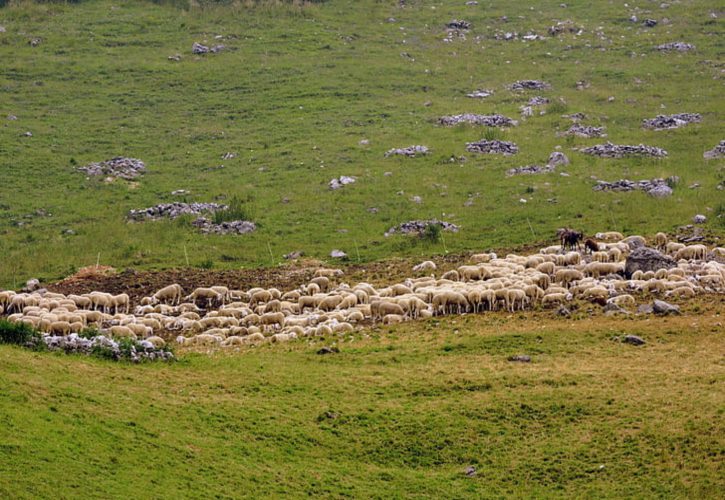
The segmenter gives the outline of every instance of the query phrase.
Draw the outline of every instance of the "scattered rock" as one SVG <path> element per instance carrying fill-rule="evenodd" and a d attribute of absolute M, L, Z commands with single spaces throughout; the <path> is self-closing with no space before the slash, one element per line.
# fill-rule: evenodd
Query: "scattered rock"
<path fill-rule="evenodd" d="M 8 115 L 7 116 L 7 120 L 12 121 L 16 121 L 18 119 L 17 116 L 10 114 Z"/>
<path fill-rule="evenodd" d="M 652 307 L 655 314 L 661 315 L 676 314 L 680 314 L 680 308 L 677 306 L 666 302 L 661 300 L 654 300 Z"/>
<path fill-rule="evenodd" d="M 318 355 L 335 354 L 340 352 L 339 348 L 335 347 L 324 346 L 316 352 Z"/>
<path fill-rule="evenodd" d="M 610 316 L 618 314 L 625 314 L 623 315 L 630 314 L 626 310 L 616 304 L 611 302 L 607 302 L 603 309 L 605 315 Z"/>
<path fill-rule="evenodd" d="M 655 272 L 660 269 L 670 269 L 678 266 L 673 258 L 660 252 L 654 248 L 642 246 L 633 250 L 626 258 L 625 267 L 625 276 L 630 280 L 634 272 L 638 271 L 646 272 L 651 271 Z"/>
<path fill-rule="evenodd" d="M 417 204 L 421 204 L 423 200 L 421 199 L 423 198 L 417 195 L 416 195 L 411 198 L 411 201 Z"/>
<path fill-rule="evenodd" d="M 194 42 L 192 46 L 192 53 L 196 55 L 206 54 L 210 51 L 209 47 L 198 43 Z"/>
<path fill-rule="evenodd" d="M 495 154 L 512 155 L 518 153 L 518 147 L 514 142 L 495 140 L 487 140 L 483 139 L 479 141 L 471 143 L 467 143 L 466 150 L 470 152 L 479 153 Z"/>
<path fill-rule="evenodd" d="M 548 160 L 547 165 L 552 167 L 569 165 L 570 162 L 568 158 L 564 153 L 557 151 L 551 153 Z"/>
<path fill-rule="evenodd" d="M 419 145 L 414 145 L 404 148 L 394 148 L 390 150 L 385 153 L 385 158 L 394 155 L 399 155 L 409 157 L 415 157 L 419 155 L 426 155 L 429 153 L 429 149 L 427 146 Z"/>
<path fill-rule="evenodd" d="M 530 106 L 539 106 L 548 104 L 550 101 L 549 99 L 541 96 L 535 96 L 530 99 L 527 104 Z"/>
<path fill-rule="evenodd" d="M 468 477 L 475 477 L 477 473 L 476 468 L 473 466 L 468 466 L 464 471 L 464 475 Z"/>
<path fill-rule="evenodd" d="M 35 47 L 39 46 L 42 42 L 42 39 L 40 38 L 33 38 L 28 42 L 31 47 Z"/>
<path fill-rule="evenodd" d="M 646 27 L 655 27 L 658 23 L 658 21 L 656 20 L 647 18 L 647 19 L 644 20 L 642 24 Z"/>
<path fill-rule="evenodd" d="M 666 157 L 668 153 L 663 149 L 657 147 L 647 146 L 642 144 L 634 146 L 632 145 L 616 145 L 608 141 L 607 143 L 593 146 L 582 150 L 583 153 L 604 158 L 620 158 L 632 156 Z"/>
<path fill-rule="evenodd" d="M 646 342 L 641 337 L 633 335 L 625 335 L 622 341 L 623 343 L 627 343 L 636 346 L 640 346 L 645 344 Z"/>
<path fill-rule="evenodd" d="M 643 128 L 655 130 L 662 130 L 679 128 L 690 123 L 697 123 L 701 121 L 701 115 L 698 113 L 678 113 L 680 114 L 666 115 L 659 115 L 654 118 L 643 120 Z"/>
<path fill-rule="evenodd" d="M 76 333 L 72 333 L 66 336 L 43 335 L 42 340 L 48 350 L 89 355 L 101 349 L 109 352 L 112 359 L 117 360 L 124 358 L 133 362 L 148 361 L 170 361 L 174 359 L 173 353 L 162 349 L 156 349 L 149 341 L 133 341 L 130 346 L 122 351 L 117 341 L 104 335 L 100 335 L 90 338 L 81 337 Z"/>
<path fill-rule="evenodd" d="M 22 134 L 22 135 L 26 137 L 31 137 L 33 136 L 32 132 L 28 131 L 27 131 Z"/>
<path fill-rule="evenodd" d="M 494 94 L 492 90 L 483 89 L 479 89 L 465 95 L 470 98 L 486 98 Z"/>
<path fill-rule="evenodd" d="M 541 174 L 550 173 L 555 171 L 555 166 L 551 165 L 542 166 L 536 165 L 528 165 L 530 166 L 525 166 L 509 169 L 505 172 L 507 176 L 522 175 Z"/>
<path fill-rule="evenodd" d="M 714 159 L 723 158 L 725 155 L 725 140 L 721 140 L 718 145 L 711 150 L 707 151 L 702 155 L 706 159 Z"/>
<path fill-rule="evenodd" d="M 284 255 L 284 259 L 288 260 L 292 260 L 300 258 L 305 254 L 303 253 L 305 252 L 297 250 L 299 251 L 294 251 Z"/>
<path fill-rule="evenodd" d="M 222 155 L 222 159 L 225 160 L 233 159 L 237 157 L 237 153 L 235 152 L 226 152 L 226 153 Z"/>
<path fill-rule="evenodd" d="M 531 357 L 528 355 L 513 355 L 508 358 L 509 361 L 514 362 L 520 362 L 527 363 L 531 362 Z"/>
<path fill-rule="evenodd" d="M 175 196 L 180 196 L 189 194 L 189 192 L 188 190 L 180 189 L 179 190 L 175 190 L 170 193 Z"/>
<path fill-rule="evenodd" d="M 330 256 L 330 257 L 334 258 L 343 259 L 347 259 L 348 255 L 344 252 L 340 250 L 336 249 L 335 249 L 331 251 Z"/>
<path fill-rule="evenodd" d="M 446 24 L 447 28 L 459 30 L 469 30 L 471 26 L 471 23 L 467 21 L 455 19 Z"/>
<path fill-rule="evenodd" d="M 168 56 L 168 60 L 178 62 L 181 60 L 181 56 L 180 54 L 176 54 L 174 55 Z"/>
<path fill-rule="evenodd" d="M 341 188 L 346 185 L 351 184 L 356 182 L 356 178 L 348 176 L 340 176 L 339 178 L 335 178 L 331 180 L 328 184 L 331 190 L 336 190 Z"/>
<path fill-rule="evenodd" d="M 693 217 L 693 222 L 696 224 L 702 224 L 706 222 L 707 221 L 707 217 L 706 216 L 701 214 L 698 214 Z"/>
<path fill-rule="evenodd" d="M 231 221 L 226 221 L 216 224 L 204 217 L 200 217 L 192 222 L 192 225 L 198 228 L 204 234 L 244 234 L 252 232 L 256 229 L 256 225 L 254 222 L 241 220 Z"/>
<path fill-rule="evenodd" d="M 215 203 L 191 203 L 176 202 L 172 203 L 160 204 L 152 207 L 142 209 L 130 210 L 128 214 L 128 219 L 137 221 L 146 220 L 156 220 L 164 218 L 175 219 L 183 215 L 199 215 L 203 213 L 212 213 L 228 209 L 228 206 Z"/>
<path fill-rule="evenodd" d="M 680 42 L 670 42 L 657 46 L 656 49 L 662 51 L 675 51 L 684 52 L 696 49 L 694 45 L 688 43 Z"/>
<path fill-rule="evenodd" d="M 499 114 L 489 115 L 482 115 L 466 113 L 457 115 L 445 116 L 438 119 L 438 123 L 445 126 L 454 126 L 463 123 L 492 127 L 507 127 L 516 126 L 518 122 L 509 118 Z"/>
<path fill-rule="evenodd" d="M 664 184 L 660 184 L 646 191 L 648 195 L 658 198 L 668 197 L 672 195 L 673 191 L 668 185 Z"/>
<path fill-rule="evenodd" d="M 551 88 L 550 84 L 546 82 L 537 80 L 519 80 L 509 85 L 508 89 L 517 91 L 524 90 L 542 90 Z"/>
<path fill-rule="evenodd" d="M 587 118 L 585 114 L 581 112 L 576 112 L 578 113 L 574 113 L 566 115 L 562 115 L 562 118 L 567 118 L 573 121 L 574 122 L 578 122 Z"/>
<path fill-rule="evenodd" d="M 563 135 L 571 135 L 579 137 L 587 138 L 602 137 L 606 137 L 606 134 L 604 134 L 604 127 L 585 126 L 578 123 L 574 123 Z"/>
<path fill-rule="evenodd" d="M 114 157 L 112 159 L 98 163 L 92 163 L 82 167 L 78 167 L 77 170 L 85 173 L 90 176 L 98 176 L 102 175 L 114 178 L 121 178 L 127 180 L 131 180 L 143 174 L 146 169 L 144 162 L 138 159 L 122 157 Z"/>
<path fill-rule="evenodd" d="M 402 223 L 397 226 L 391 227 L 385 234 L 386 237 L 392 234 L 421 234 L 430 225 L 439 225 L 443 231 L 458 232 L 459 228 L 457 225 L 444 221 L 440 221 L 436 219 L 429 220 L 414 220 Z"/>

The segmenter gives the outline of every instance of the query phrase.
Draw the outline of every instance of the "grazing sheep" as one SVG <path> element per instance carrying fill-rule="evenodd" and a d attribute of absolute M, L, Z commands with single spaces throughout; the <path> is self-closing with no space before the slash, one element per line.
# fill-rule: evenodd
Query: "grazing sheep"
<path fill-rule="evenodd" d="M 413 272 L 424 272 L 435 271 L 437 268 L 436 264 L 432 261 L 428 260 L 429 261 L 424 261 L 419 264 L 415 265 L 412 269 Z"/>
<path fill-rule="evenodd" d="M 660 250 L 664 250 L 666 247 L 668 242 L 668 238 L 666 234 L 661 232 L 657 232 L 655 236 L 653 242 L 656 248 Z"/>
<path fill-rule="evenodd" d="M 608 242 L 617 242 L 623 240 L 624 236 L 618 232 L 611 231 L 609 232 L 600 232 L 595 234 L 595 238 Z"/>
<path fill-rule="evenodd" d="M 403 322 L 404 321 L 404 317 L 403 315 L 395 314 L 388 314 L 383 317 L 383 324 L 386 325 L 398 324 Z"/>
<path fill-rule="evenodd" d="M 151 336 L 145 339 L 149 342 L 157 349 L 161 349 L 163 348 L 167 345 L 166 344 L 165 340 L 158 336 Z"/>
<path fill-rule="evenodd" d="M 181 301 L 183 294 L 183 290 L 180 284 L 173 284 L 165 287 L 159 290 L 153 294 L 151 298 L 153 303 L 170 303 L 170 305 L 178 305 Z"/>
<path fill-rule="evenodd" d="M 132 340 L 138 340 L 136 335 L 129 327 L 123 326 L 118 325 L 116 326 L 110 326 L 109 331 L 110 335 L 115 338 L 128 338 Z"/>

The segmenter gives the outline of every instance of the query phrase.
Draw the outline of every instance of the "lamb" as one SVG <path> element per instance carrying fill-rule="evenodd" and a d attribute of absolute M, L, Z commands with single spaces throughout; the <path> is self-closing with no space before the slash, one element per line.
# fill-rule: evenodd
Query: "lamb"
<path fill-rule="evenodd" d="M 653 241 L 656 248 L 662 251 L 666 248 L 668 242 L 668 238 L 666 234 L 661 232 L 657 232 L 655 236 Z"/>

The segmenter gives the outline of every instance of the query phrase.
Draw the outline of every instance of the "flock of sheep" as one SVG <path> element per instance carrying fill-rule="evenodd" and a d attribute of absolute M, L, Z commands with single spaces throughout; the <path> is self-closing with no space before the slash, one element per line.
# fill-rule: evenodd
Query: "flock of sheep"
<path fill-rule="evenodd" d="M 590 253 L 563 250 L 560 245 L 543 248 L 536 254 L 525 256 L 511 254 L 501 258 L 492 253 L 474 254 L 469 263 L 435 277 L 436 265 L 430 260 L 413 267 L 414 277 L 381 288 L 364 282 L 351 286 L 342 282 L 343 270 L 319 268 L 312 279 L 297 289 L 283 292 L 275 288 L 266 289 L 232 290 L 224 286 L 198 288 L 186 295 L 179 284 L 170 285 L 145 298 L 131 311 L 129 296 L 94 292 L 82 295 L 66 295 L 44 291 L 30 293 L 0 292 L 0 316 L 5 315 L 10 322 L 26 322 L 47 335 L 68 335 L 92 326 L 107 336 L 147 340 L 157 347 L 164 347 L 166 339 L 175 337 L 178 344 L 206 346 L 238 346 L 271 342 L 282 342 L 304 337 L 324 337 L 345 334 L 371 324 L 393 324 L 436 316 L 502 310 L 511 312 L 538 307 L 556 307 L 578 299 L 625 309 L 635 307 L 637 294 L 648 293 L 663 297 L 688 298 L 703 293 L 725 293 L 725 249 L 669 242 L 666 235 L 659 232 L 651 243 L 677 260 L 677 267 L 645 272 L 636 270 L 628 280 L 624 278 L 625 259 L 632 249 L 647 244 L 642 236 L 623 237 L 619 232 L 597 233 L 597 248 Z"/>

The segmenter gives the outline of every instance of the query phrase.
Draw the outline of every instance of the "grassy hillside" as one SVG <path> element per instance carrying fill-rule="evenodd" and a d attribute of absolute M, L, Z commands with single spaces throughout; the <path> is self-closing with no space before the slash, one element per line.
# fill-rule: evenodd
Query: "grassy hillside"
<path fill-rule="evenodd" d="M 556 497 L 617 498 L 718 498 L 723 487 L 722 364 L 721 301 L 698 308 L 698 316 L 643 320 L 603 318 L 562 321 L 541 316 L 511 317 L 495 314 L 386 328 L 372 332 L 370 338 L 341 343 L 341 354 L 318 356 L 314 345 L 269 346 L 240 353 L 188 354 L 177 364 L 132 366 L 0 346 L 0 408 L 0 497 L 9 498 L 280 497 L 441 498 Z M 611 339 L 627 333 L 643 336 L 648 344 L 637 348 Z M 508 362 L 509 355 L 531 354 L 530 364 Z M 470 466 L 477 470 L 473 478 L 464 474 Z"/>
<path fill-rule="evenodd" d="M 115 267 L 163 268 L 201 265 L 223 267 L 272 265 L 293 249 L 324 259 L 334 247 L 346 251 L 354 260 L 371 261 L 393 254 L 418 255 L 506 246 L 550 239 L 554 228 L 569 224 L 589 232 L 608 229 L 649 234 L 687 223 L 696 212 L 710 215 L 709 227 L 722 235 L 722 197 L 723 161 L 703 161 L 702 154 L 723 138 L 722 19 L 711 17 L 719 2 L 697 1 L 631 3 L 629 8 L 604 2 L 559 2 L 482 1 L 471 7 L 460 1 L 355 1 L 335 0 L 307 6 L 273 5 L 181 9 L 142 1 L 116 2 L 97 0 L 72 5 L 19 3 L 0 9 L 0 60 L 0 253 L 0 285 L 13 286 L 32 276 L 51 279 L 98 261 Z M 126 211 L 171 201 L 173 189 L 189 189 L 186 201 L 215 201 L 239 197 L 260 229 L 246 236 L 201 236 L 185 221 L 127 224 Z M 607 140 L 556 137 L 572 123 L 561 114 L 586 112 L 589 124 L 606 126 L 607 139 L 615 143 L 659 145 L 670 152 L 667 160 L 596 159 L 572 150 Z M 465 112 L 500 113 L 518 119 L 519 107 L 537 94 L 553 101 L 514 129 L 494 133 L 472 126 L 444 128 L 434 122 L 441 115 Z M 669 177 L 682 177 L 673 197 L 659 200 L 640 193 L 592 193 L 593 176 L 602 179 Z M 73 168 L 121 154 L 146 161 L 149 172 L 137 182 L 88 180 Z M 435 244 L 419 244 L 407 238 L 382 236 L 389 227 L 411 219 L 435 217 L 461 225 L 462 230 Z M 570 157 L 569 178 L 554 174 L 506 178 L 506 168 L 545 162 L 558 145 Z M 641 120 L 662 113 L 701 112 L 703 121 L 677 130 L 655 132 L 642 129 Z M 517 142 L 521 153 L 511 157 L 465 153 L 465 144 L 488 135 Z M 413 144 L 428 145 L 433 154 L 416 159 L 384 158 L 385 150 Z M 514 93 L 504 87 L 515 80 L 531 78 L 552 83 L 549 91 Z M 446 43 L 445 24 L 456 17 L 473 23 L 465 38 Z M 654 46 L 679 39 L 698 47 L 690 53 L 660 53 Z M 560 20 L 572 20 L 584 33 L 549 36 L 546 29 Z M 196 41 L 228 46 L 222 53 L 193 57 L 190 46 Z M 359 182 L 332 193 L 326 183 L 337 175 L 356 175 Z M 496 33 L 543 34 L 543 41 L 495 40 Z M 495 95 L 479 101 L 464 96 L 477 88 L 493 88 Z M 632 14 L 661 21 L 654 29 L 627 20 Z M 464 163 L 449 163 L 450 156 L 467 156 Z M 577 91 L 576 82 L 584 80 L 590 87 Z M 239 156 L 223 161 L 227 151 Z M 180 53 L 179 63 L 167 59 Z"/>

